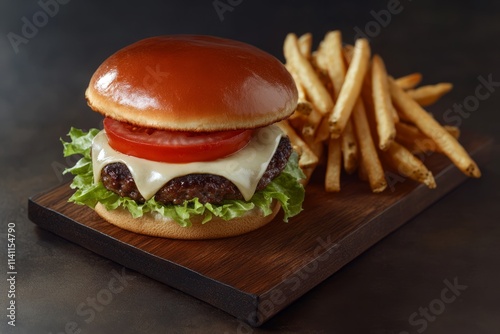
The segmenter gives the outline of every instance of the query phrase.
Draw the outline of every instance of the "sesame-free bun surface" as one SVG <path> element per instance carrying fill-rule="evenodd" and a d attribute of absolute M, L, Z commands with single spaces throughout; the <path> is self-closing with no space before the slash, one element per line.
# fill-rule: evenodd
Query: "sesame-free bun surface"
<path fill-rule="evenodd" d="M 90 107 L 106 116 L 140 126 L 171 130 L 190 131 L 212 131 L 255 128 L 267 125 L 286 118 L 293 112 L 297 102 L 297 91 L 293 79 L 279 60 L 267 53 L 255 47 L 241 42 L 208 36 L 186 35 L 174 35 L 148 38 L 135 43 L 120 50 L 105 60 L 95 72 L 86 91 L 86 97 Z"/>
<path fill-rule="evenodd" d="M 260 209 L 256 208 L 248 212 L 244 216 L 234 218 L 227 221 L 214 217 L 209 222 L 202 224 L 197 221 L 192 222 L 192 226 L 188 227 L 182 227 L 174 221 L 158 215 L 148 213 L 138 218 L 133 218 L 128 210 L 121 208 L 113 210 L 107 210 L 101 203 L 97 203 L 95 210 L 97 214 L 110 223 L 123 229 L 137 233 L 146 235 L 176 239 L 195 240 L 213 239 L 240 235 L 257 229 L 272 221 L 282 206 L 276 200 L 273 204 L 273 212 L 269 215 L 264 217 Z"/>

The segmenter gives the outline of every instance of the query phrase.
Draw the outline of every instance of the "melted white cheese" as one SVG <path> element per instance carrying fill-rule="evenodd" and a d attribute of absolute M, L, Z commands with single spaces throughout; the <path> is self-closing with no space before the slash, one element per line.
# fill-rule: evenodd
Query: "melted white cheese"
<path fill-rule="evenodd" d="M 275 124 L 256 130 L 250 142 L 245 147 L 229 156 L 210 162 L 197 162 L 180 164 L 157 162 L 130 156 L 119 152 L 110 147 L 104 129 L 95 137 L 92 144 L 92 158 L 94 178 L 94 182 L 99 182 L 101 171 L 103 167 L 110 163 L 119 162 L 126 164 L 132 175 L 139 191 L 146 200 L 151 198 L 162 187 L 173 178 L 190 174 L 201 173 L 218 175 L 226 178 L 236 185 L 246 201 L 252 197 L 258 184 L 277 148 L 281 137 L 283 133 Z"/>

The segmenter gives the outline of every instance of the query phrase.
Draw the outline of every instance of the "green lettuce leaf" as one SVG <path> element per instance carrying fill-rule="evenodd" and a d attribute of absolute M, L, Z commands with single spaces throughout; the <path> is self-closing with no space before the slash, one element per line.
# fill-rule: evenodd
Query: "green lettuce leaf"
<path fill-rule="evenodd" d="M 249 201 L 237 200 L 228 200 L 219 205 L 199 203 L 198 197 L 185 202 L 181 205 L 167 205 L 155 201 L 154 196 L 141 205 L 130 198 L 120 196 L 105 188 L 102 182 L 94 183 L 93 178 L 91 155 L 92 140 L 100 130 L 96 129 L 91 129 L 87 132 L 72 127 L 68 135 L 72 139 L 68 142 L 61 139 L 63 146 L 63 153 L 65 157 L 77 154 L 81 156 L 80 160 L 72 167 L 65 169 L 64 173 L 70 173 L 75 176 L 70 186 L 77 191 L 69 198 L 70 202 L 94 208 L 98 202 L 104 205 L 109 211 L 121 207 L 127 209 L 133 217 L 139 217 L 149 212 L 173 219 L 182 226 L 190 226 L 192 217 L 202 217 L 202 223 L 208 223 L 214 216 L 227 220 L 242 216 L 257 206 L 266 215 L 272 214 L 271 205 L 273 200 L 279 201 L 283 209 L 285 222 L 302 211 L 302 204 L 305 194 L 303 186 L 298 181 L 305 176 L 298 166 L 298 155 L 293 152 L 284 170 L 263 190 L 255 193 Z"/>

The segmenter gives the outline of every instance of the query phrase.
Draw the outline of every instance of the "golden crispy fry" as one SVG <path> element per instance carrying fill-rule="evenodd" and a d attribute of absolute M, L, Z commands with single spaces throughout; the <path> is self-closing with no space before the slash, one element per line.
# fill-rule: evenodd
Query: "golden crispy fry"
<path fill-rule="evenodd" d="M 368 65 L 367 74 L 362 81 L 362 85 L 360 95 L 363 100 L 364 106 L 368 116 L 374 115 L 374 105 L 372 89 L 371 71 L 371 64 Z M 345 45 L 343 48 L 344 58 L 349 67 L 349 65 L 352 60 L 354 50 L 354 46 L 350 45 Z M 392 109 L 391 112 L 393 115 L 393 119 L 395 123 L 399 122 L 399 116 L 391 102 Z M 369 120 L 371 125 L 375 120 Z M 371 127 L 372 131 L 375 129 Z M 376 134 L 376 131 L 373 133 Z"/>
<path fill-rule="evenodd" d="M 311 58 L 312 40 L 312 34 L 310 33 L 305 33 L 299 37 L 297 42 L 298 42 L 299 49 L 301 53 L 306 59 L 310 59 Z"/>
<path fill-rule="evenodd" d="M 343 52 L 344 58 L 348 65 L 351 61 L 353 57 L 354 51 L 354 45 L 348 44 L 347 44 L 343 46 Z"/>
<path fill-rule="evenodd" d="M 349 174 L 354 173 L 358 167 L 359 159 L 358 146 L 356 138 L 352 124 L 352 119 L 349 119 L 343 132 L 341 136 L 341 146 L 343 158 L 343 163 L 345 171 Z"/>
<path fill-rule="evenodd" d="M 298 103 L 293 114 L 289 117 L 292 118 L 292 119 L 301 115 L 307 116 L 310 115 L 313 109 L 312 104 L 311 104 L 307 101 L 300 101 L 302 102 L 298 102 Z"/>
<path fill-rule="evenodd" d="M 430 105 L 434 103 L 445 94 L 449 92 L 454 86 L 450 83 L 439 83 L 435 85 L 428 85 L 419 87 L 415 89 L 410 89 L 406 91 L 408 95 L 410 95 L 416 102 L 422 106 L 426 106 Z"/>
<path fill-rule="evenodd" d="M 324 115 L 332 110 L 333 106 L 333 100 L 309 61 L 302 55 L 299 49 L 296 34 L 289 33 L 286 38 L 284 45 L 284 53 L 287 63 L 293 72 L 295 72 L 301 84 L 304 88 L 309 99 L 320 113 Z"/>
<path fill-rule="evenodd" d="M 436 183 L 432 174 L 426 167 L 421 160 L 414 156 L 411 152 L 401 145 L 395 142 L 393 142 L 389 148 L 381 153 L 385 162 L 400 174 L 423 184 L 427 185 L 427 187 L 432 189 L 436 187 Z"/>
<path fill-rule="evenodd" d="M 300 81 L 297 75 L 291 68 L 289 65 L 285 65 L 285 66 L 291 75 L 295 82 L 297 88 L 298 94 L 298 102 L 295 111 L 291 116 L 291 118 L 297 117 L 301 115 L 308 115 L 312 112 L 312 107 L 311 103 L 307 100 L 306 94 L 304 88 L 300 82 Z"/>
<path fill-rule="evenodd" d="M 299 165 L 307 177 L 300 182 L 307 185 L 317 165 L 325 163 L 326 169 L 324 182 L 326 192 L 339 192 L 342 168 L 349 174 L 357 172 L 360 179 L 368 182 L 373 192 L 381 192 L 388 186 L 383 166 L 424 184 L 431 188 L 436 186 L 433 175 L 414 154 L 424 157 L 429 152 L 438 152 L 447 155 L 466 175 L 480 177 L 480 170 L 457 141 L 460 132 L 457 127 L 441 126 L 419 104 L 423 106 L 433 103 L 452 88 L 451 84 L 443 83 L 415 88 L 422 80 L 421 73 L 413 73 L 394 80 L 388 76 L 383 60 L 376 54 L 370 60 L 370 47 L 366 39 L 358 39 L 355 45 L 342 45 L 341 31 L 331 31 L 325 34 L 316 51 L 312 51 L 312 35 L 307 33 L 299 37 L 292 33 L 287 36 L 283 46 L 287 68 L 296 81 L 299 98 L 295 111 L 288 120 L 278 123 L 288 135 L 295 150 L 300 154 Z"/>
<path fill-rule="evenodd" d="M 288 118 L 287 121 L 298 134 L 302 134 L 303 129 L 305 125 L 308 121 L 308 115 L 304 115 L 296 112 L 293 113 L 291 117 Z"/>
<path fill-rule="evenodd" d="M 416 73 L 408 74 L 408 75 L 395 79 L 397 85 L 403 89 L 405 90 L 414 88 L 415 87 L 421 82 L 422 78 L 422 77 L 421 73 Z"/>
<path fill-rule="evenodd" d="M 404 146 L 413 153 L 415 154 L 423 152 L 440 152 L 440 150 L 436 143 L 425 135 L 416 127 L 412 125 L 405 123 L 400 123 L 396 124 L 396 141 Z"/>
<path fill-rule="evenodd" d="M 474 177 L 480 177 L 481 173 L 476 163 L 470 157 L 464 148 L 458 142 L 455 138 L 451 135 L 431 116 L 400 87 L 396 83 L 394 79 L 390 78 L 390 89 L 393 102 L 397 105 L 399 112 L 413 123 L 428 137 L 434 140 L 437 145 L 464 174 Z"/>
<path fill-rule="evenodd" d="M 318 158 L 312 151 L 307 144 L 306 144 L 289 124 L 286 120 L 277 123 L 280 128 L 284 131 L 289 138 L 295 151 L 299 154 L 299 167 L 303 168 L 307 167 L 316 166 L 318 163 Z"/>
<path fill-rule="evenodd" d="M 316 132 L 314 141 L 317 142 L 323 142 L 329 139 L 330 137 L 329 127 L 328 122 L 328 117 L 324 116 L 321 120 Z"/>
<path fill-rule="evenodd" d="M 324 157 L 323 153 L 324 151 L 324 142 L 316 142 L 314 138 L 312 137 L 303 137 L 304 142 L 307 144 L 310 149 L 318 158 L 318 163 L 321 163 L 321 161 Z"/>
<path fill-rule="evenodd" d="M 309 166 L 301 167 L 302 170 L 306 176 L 307 177 L 300 182 L 305 186 L 309 181 L 313 173 L 317 166 L 320 162 L 320 159 L 324 158 L 324 153 L 323 155 L 324 147 L 324 146 L 322 142 L 315 142 L 313 138 L 311 137 L 304 137 L 303 139 L 304 141 L 315 156 L 318 157 L 318 163 L 310 164 Z M 299 163 L 300 165 L 300 161 L 299 159 Z"/>
<path fill-rule="evenodd" d="M 407 148 L 414 153 L 429 152 L 436 152 L 443 153 L 439 147 L 433 140 L 429 138 L 424 134 L 416 127 L 412 125 L 405 123 L 397 123 L 396 126 L 396 140 Z M 444 129 L 452 135 L 455 139 L 459 139 L 460 131 L 457 127 L 444 125 Z"/>
<path fill-rule="evenodd" d="M 445 130 L 456 139 L 458 139 L 460 136 L 460 129 L 458 127 L 449 125 L 444 125 Z"/>
<path fill-rule="evenodd" d="M 356 41 L 351 62 L 347 70 L 345 79 L 340 91 L 336 104 L 330 116 L 329 120 L 330 130 L 333 137 L 339 137 L 345 126 L 350 116 L 357 98 L 360 94 L 363 79 L 366 73 L 370 59 L 370 47 L 367 40 L 361 38 Z"/>
<path fill-rule="evenodd" d="M 328 153 L 326 170 L 325 179 L 325 190 L 328 192 L 336 192 L 340 191 L 341 160 L 341 152 L 340 139 L 336 138 L 330 138 L 328 142 Z"/>
<path fill-rule="evenodd" d="M 318 49 L 318 66 L 323 70 L 327 72 L 333 87 L 333 95 L 335 99 L 337 99 L 344 82 L 346 74 L 346 67 L 344 61 L 342 41 L 342 36 L 340 31 L 336 30 L 327 33 L 325 36 Z"/>
<path fill-rule="evenodd" d="M 368 182 L 368 175 L 365 163 L 363 163 L 362 159 L 360 159 L 358 167 L 358 178 L 362 181 Z"/>
<path fill-rule="evenodd" d="M 302 134 L 306 137 L 310 138 L 314 138 L 318 128 L 320 125 L 322 118 L 321 114 L 317 111 L 317 109 L 313 107 L 311 113 L 307 118 L 306 122 L 303 127 L 302 130 Z"/>
<path fill-rule="evenodd" d="M 374 55 L 372 59 L 371 75 L 372 91 L 372 95 L 374 103 L 374 113 L 379 142 L 378 145 L 381 150 L 387 150 L 394 139 L 396 135 L 396 130 L 394 125 L 393 110 L 388 85 L 388 81 L 386 69 L 382 59 L 378 55 Z"/>
<path fill-rule="evenodd" d="M 363 103 L 360 97 L 358 98 L 355 103 L 352 116 L 353 118 L 354 128 L 361 156 L 361 161 L 366 172 L 370 186 L 373 192 L 382 192 L 387 186 L 384 171 L 378 157 L 376 148 L 372 138 L 370 128 Z"/>
<path fill-rule="evenodd" d="M 340 139 L 336 138 L 330 138 L 328 142 L 328 153 L 326 169 L 325 180 L 325 190 L 328 192 L 339 192 L 340 190 L 341 161 L 341 152 Z"/>
<path fill-rule="evenodd" d="M 342 40 L 340 31 L 331 31 L 326 34 L 323 40 L 322 40 L 316 53 L 317 66 L 319 70 L 327 74 L 332 86 L 332 95 L 335 99 L 337 98 L 344 81 L 346 73 L 346 70 L 343 57 Z M 316 141 L 324 141 L 330 138 L 329 117 L 327 114 L 323 119 L 316 134 Z"/>
<path fill-rule="evenodd" d="M 398 123 L 399 121 L 399 116 L 396 109 L 395 108 L 392 104 L 391 102 L 391 112 L 394 123 Z"/>

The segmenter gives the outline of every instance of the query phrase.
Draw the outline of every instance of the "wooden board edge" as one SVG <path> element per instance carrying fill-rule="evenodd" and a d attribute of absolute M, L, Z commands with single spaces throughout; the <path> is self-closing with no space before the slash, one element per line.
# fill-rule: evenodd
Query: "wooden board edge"
<path fill-rule="evenodd" d="M 257 302 L 257 296 L 244 292 L 226 284 L 200 274 L 190 269 L 148 253 L 80 223 L 55 211 L 40 205 L 37 201 L 38 195 L 28 198 L 28 218 L 38 226 L 85 248 L 97 254 L 135 271 L 165 284 L 173 288 L 214 306 L 238 318 L 253 311 Z M 144 263 L 149 264 L 144 267 Z"/>

